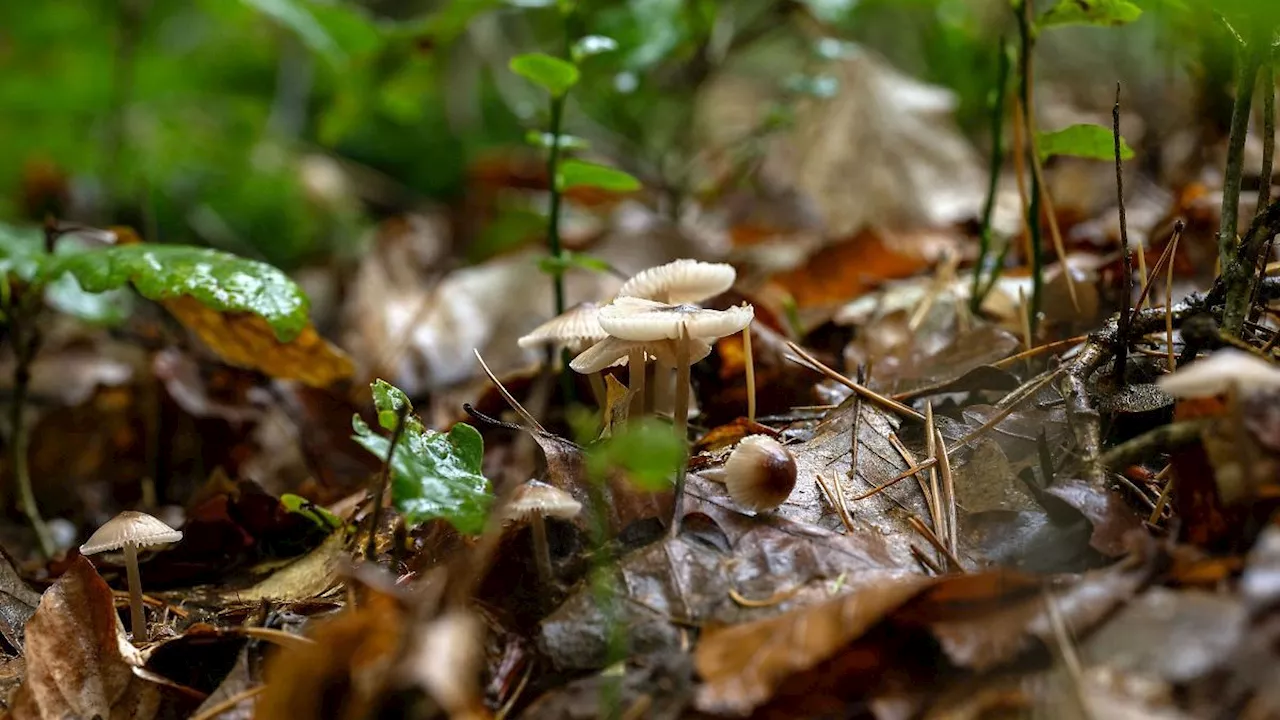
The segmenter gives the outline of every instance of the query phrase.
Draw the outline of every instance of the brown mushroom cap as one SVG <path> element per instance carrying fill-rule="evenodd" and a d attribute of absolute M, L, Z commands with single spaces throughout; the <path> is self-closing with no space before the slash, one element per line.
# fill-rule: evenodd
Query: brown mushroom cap
<path fill-rule="evenodd" d="M 623 284 L 618 293 L 618 297 L 634 297 L 678 304 L 700 302 L 724 292 L 732 286 L 736 278 L 736 272 L 732 266 L 721 263 L 709 263 L 688 259 L 681 259 L 642 271 Z"/>
<path fill-rule="evenodd" d="M 742 331 L 754 318 L 754 308 L 748 304 L 721 310 L 711 310 L 692 305 L 669 305 L 639 298 L 619 297 L 614 303 L 601 309 L 598 319 L 601 327 L 612 336 L 626 340 L 639 341 L 675 340 L 681 338 L 683 328 L 691 339 L 717 339 Z"/>
<path fill-rule="evenodd" d="M 778 441 L 764 435 L 753 435 L 744 438 L 732 452 L 724 468 L 724 479 L 727 490 L 735 502 L 745 508 L 755 511 L 773 510 L 786 501 L 795 486 L 798 473 L 794 455 Z"/>
<path fill-rule="evenodd" d="M 184 535 L 153 516 L 138 511 L 123 511 L 96 530 L 80 548 L 81 555 L 87 555 L 118 550 L 130 545 L 138 548 L 142 548 L 168 544 L 180 541 Z"/>
<path fill-rule="evenodd" d="M 578 515 L 583 506 L 568 493 L 549 484 L 535 480 L 529 480 L 517 489 L 506 509 L 506 519 L 511 520 L 527 519 L 534 515 L 564 519 L 570 519 Z"/>

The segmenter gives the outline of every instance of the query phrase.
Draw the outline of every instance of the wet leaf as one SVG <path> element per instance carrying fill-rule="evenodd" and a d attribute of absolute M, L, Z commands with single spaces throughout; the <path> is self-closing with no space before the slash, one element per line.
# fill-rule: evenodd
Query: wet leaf
<path fill-rule="evenodd" d="M 127 640 L 117 614 L 111 591 L 87 559 L 80 557 L 45 594 L 26 628 L 26 679 L 13 698 L 10 710 L 15 720 L 63 717 L 89 718 L 98 717 L 104 720 L 144 720 L 162 716 L 173 709 L 159 686 L 136 675 L 134 669 L 143 664 L 140 654 Z"/>
<path fill-rule="evenodd" d="M 411 412 L 405 416 L 405 430 L 392 459 L 392 499 L 397 509 L 408 522 L 416 524 L 437 518 L 446 519 L 462 533 L 476 534 L 482 531 L 493 499 L 489 482 L 482 474 L 483 439 L 472 426 L 458 422 L 447 434 L 428 429 Z M 386 430 L 394 431 L 399 407 L 410 407 L 408 398 L 399 389 L 379 379 L 371 385 L 380 425 Z M 390 439 L 376 433 L 357 415 L 352 420 L 357 442 L 380 458 L 386 457 Z"/>
<path fill-rule="evenodd" d="M 0 553 L 0 634 L 11 647 L 20 653 L 23 649 L 23 640 L 24 626 L 31 617 L 40 601 L 40 595 L 26 585 L 16 571 L 7 555 Z"/>
<path fill-rule="evenodd" d="M 1056 131 L 1040 132 L 1037 136 L 1037 148 L 1042 162 L 1053 156 L 1069 156 L 1106 161 L 1114 161 L 1114 138 L 1112 130 L 1101 126 L 1088 124 L 1077 124 Z M 1121 137 L 1121 160 L 1128 160 L 1134 157 L 1134 150 Z M 1068 0 L 1062 4 L 1076 5 L 1075 0 Z"/>
<path fill-rule="evenodd" d="M 264 319 L 277 340 L 288 343 L 307 328 L 308 300 L 300 288 L 283 272 L 269 265 L 212 249 L 164 245 L 137 244 L 112 247 L 55 257 L 41 269 L 41 278 L 50 282 L 67 273 L 71 273 L 88 292 L 103 292 L 131 284 L 146 298 L 157 301 L 188 297 L 213 310 L 231 313 L 252 313 Z"/>
<path fill-rule="evenodd" d="M 542 53 L 528 53 L 512 58 L 508 67 L 515 73 L 529 80 L 554 96 L 562 96 L 579 81 L 579 69 L 568 61 Z"/>
<path fill-rule="evenodd" d="M 231 365 L 256 370 L 275 378 L 298 381 L 310 386 L 322 388 L 351 376 L 354 371 L 353 364 L 346 354 L 320 336 L 309 323 L 288 341 L 282 341 L 263 318 L 253 314 L 220 312 L 204 305 L 190 297 L 185 296 L 163 301 L 163 305 L 186 327 L 198 336 L 219 358 Z"/>

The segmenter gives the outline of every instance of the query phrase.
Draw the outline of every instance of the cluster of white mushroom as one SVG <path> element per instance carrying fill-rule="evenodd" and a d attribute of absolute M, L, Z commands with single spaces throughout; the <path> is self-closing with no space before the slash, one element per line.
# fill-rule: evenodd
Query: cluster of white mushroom
<path fill-rule="evenodd" d="M 593 377 L 593 386 L 599 387 L 599 373 L 611 366 L 628 365 L 628 387 L 636 398 L 644 397 L 647 363 L 657 363 L 655 378 L 664 378 L 672 368 L 676 372 L 673 417 L 678 436 L 687 436 L 690 366 L 709 355 L 715 340 L 748 330 L 755 311 L 749 303 L 719 311 L 704 308 L 696 304 L 729 290 L 737 276 L 730 265 L 683 259 L 643 271 L 623 284 L 616 297 L 609 305 L 581 304 L 519 339 L 522 348 L 551 343 L 578 353 L 569 366 L 575 371 Z"/>

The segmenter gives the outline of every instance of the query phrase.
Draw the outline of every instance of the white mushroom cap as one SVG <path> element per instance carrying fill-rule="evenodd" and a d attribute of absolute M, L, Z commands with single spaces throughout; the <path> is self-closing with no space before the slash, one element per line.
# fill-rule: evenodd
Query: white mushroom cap
<path fill-rule="evenodd" d="M 726 291 L 732 286 L 736 278 L 736 272 L 731 265 L 720 263 L 709 263 L 688 259 L 681 259 L 642 271 L 622 285 L 618 293 L 618 297 L 634 297 L 678 304 L 700 302 Z"/>
<path fill-rule="evenodd" d="M 606 338 L 607 334 L 600 326 L 597 320 L 601 304 L 587 302 L 575 306 L 567 310 L 562 314 L 542 324 L 529 333 L 518 339 L 518 345 L 523 348 L 529 348 L 541 345 L 557 345 L 571 347 L 591 344 Z"/>
<path fill-rule="evenodd" d="M 1181 398 L 1209 397 L 1225 393 L 1233 386 L 1246 393 L 1280 389 L 1280 367 L 1254 354 L 1231 348 L 1226 348 L 1216 352 L 1207 358 L 1187 365 L 1157 379 L 1157 385 L 1168 394 Z"/>
<path fill-rule="evenodd" d="M 615 365 L 626 364 L 632 350 L 643 350 L 647 355 L 658 359 L 667 365 L 675 367 L 678 349 L 675 340 L 663 340 L 646 342 L 623 340 L 613 337 L 607 337 L 580 354 L 571 361 L 570 366 L 574 371 L 583 374 L 594 373 Z M 710 344 L 700 339 L 689 340 L 689 356 L 691 364 L 700 361 L 708 356 L 712 349 Z"/>
<path fill-rule="evenodd" d="M 180 541 L 183 536 L 183 532 L 175 530 L 156 518 L 148 514 L 134 511 L 123 511 L 96 530 L 80 548 L 81 555 L 88 555 L 121 549 L 127 546 L 142 548 L 168 544 Z"/>
<path fill-rule="evenodd" d="M 518 488 L 506 509 L 506 519 L 511 520 L 527 519 L 535 515 L 565 519 L 570 519 L 578 515 L 582 508 L 581 504 L 565 491 L 546 483 L 535 480 L 529 480 Z"/>
<path fill-rule="evenodd" d="M 716 339 L 740 332 L 750 323 L 754 316 L 754 308 L 749 305 L 736 306 L 725 310 L 711 310 L 692 305 L 669 305 L 637 298 L 619 297 L 615 302 L 601 309 L 599 319 L 600 326 L 612 336 L 626 340 L 647 341 L 681 338 L 683 327 L 689 338 Z"/>

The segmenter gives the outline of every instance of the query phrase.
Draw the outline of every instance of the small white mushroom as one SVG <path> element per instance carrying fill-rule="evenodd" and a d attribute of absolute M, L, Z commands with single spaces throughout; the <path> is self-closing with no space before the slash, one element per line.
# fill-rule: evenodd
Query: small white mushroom
<path fill-rule="evenodd" d="M 546 483 L 531 479 L 516 489 L 505 511 L 505 518 L 510 521 L 526 521 L 530 524 L 534 545 L 535 561 L 542 583 L 549 583 L 553 576 L 548 539 L 546 532 L 545 518 L 572 519 L 580 513 L 582 505 L 565 491 Z"/>
<path fill-rule="evenodd" d="M 575 355 L 609 336 L 599 325 L 598 316 L 601 305 L 597 303 L 583 302 L 567 310 L 562 314 L 544 323 L 518 339 L 517 344 L 526 349 L 541 346 L 548 346 L 564 349 Z M 605 386 L 600 373 L 603 367 L 586 374 L 597 403 L 603 407 L 606 397 Z"/>
<path fill-rule="evenodd" d="M 762 435 L 753 435 L 744 438 L 732 452 L 724 468 L 723 480 L 732 499 L 740 506 L 757 512 L 775 509 L 786 501 L 795 486 L 797 478 L 797 466 L 793 454 L 775 439 Z"/>
<path fill-rule="evenodd" d="M 179 542 L 183 536 L 182 532 L 175 530 L 156 518 L 145 513 L 133 511 L 124 511 L 110 520 L 93 533 L 79 549 L 84 556 L 123 549 L 130 597 L 132 634 L 135 642 L 148 641 L 149 635 L 144 612 L 142 591 L 138 566 L 138 550 Z"/>
<path fill-rule="evenodd" d="M 688 259 L 680 259 L 669 263 L 642 271 L 624 283 L 618 292 L 618 297 L 633 297 L 675 304 L 700 302 L 727 291 L 736 280 L 736 272 L 732 266 L 721 263 L 709 263 Z"/>
<path fill-rule="evenodd" d="M 1181 367 L 1174 372 L 1157 379 L 1157 385 L 1169 395 L 1180 398 L 1200 398 L 1225 394 L 1234 390 L 1246 394 L 1280 389 L 1280 367 L 1254 354 L 1231 348 L 1226 348 L 1218 351 L 1206 358 Z"/>

